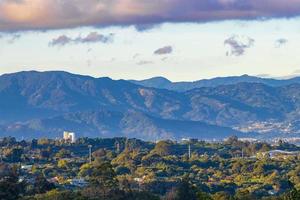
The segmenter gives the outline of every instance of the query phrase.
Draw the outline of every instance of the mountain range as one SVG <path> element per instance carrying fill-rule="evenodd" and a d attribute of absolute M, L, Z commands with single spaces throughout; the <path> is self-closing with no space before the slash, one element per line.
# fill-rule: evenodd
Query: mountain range
<path fill-rule="evenodd" d="M 271 86 L 282 86 L 289 85 L 295 83 L 300 83 L 300 77 L 296 77 L 288 79 L 281 79 L 264 78 L 246 75 L 245 75 L 240 76 L 220 77 L 209 79 L 205 79 L 196 81 L 188 82 L 172 82 L 169 80 L 163 77 L 154 77 L 149 79 L 143 80 L 137 81 L 139 80 L 129 80 L 130 82 L 147 87 L 151 87 L 176 91 L 186 91 L 191 90 L 196 88 L 207 87 L 215 87 L 223 85 L 228 85 L 240 83 L 244 82 L 253 83 L 260 83 L 265 84 Z"/>
<path fill-rule="evenodd" d="M 80 137 L 105 137 L 122 136 L 139 138 L 147 140 L 172 139 L 180 139 L 186 137 L 205 139 L 221 139 L 234 135 L 241 137 L 258 137 L 262 138 L 281 137 L 294 137 L 300 135 L 299 115 L 300 107 L 300 79 L 296 78 L 288 80 L 265 79 L 247 76 L 219 78 L 188 83 L 173 83 L 163 78 L 156 78 L 140 81 L 113 80 L 109 78 L 96 78 L 59 71 L 44 72 L 28 71 L 4 75 L 0 76 L 0 136 L 13 136 L 21 138 L 61 137 L 63 130 L 73 131 Z"/>

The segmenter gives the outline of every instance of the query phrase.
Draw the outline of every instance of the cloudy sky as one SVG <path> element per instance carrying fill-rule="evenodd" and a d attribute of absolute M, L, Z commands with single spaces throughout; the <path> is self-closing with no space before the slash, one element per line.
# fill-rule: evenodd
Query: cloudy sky
<path fill-rule="evenodd" d="M 0 0 L 0 74 L 26 70 L 61 70 L 100 77 L 107 76 L 116 79 L 142 79 L 157 76 L 164 76 L 174 81 L 187 80 L 194 80 L 219 76 L 239 75 L 246 74 L 267 77 L 287 77 L 300 75 L 300 58 L 299 54 L 300 46 L 300 0 L 172 0 L 23 0 Z"/>

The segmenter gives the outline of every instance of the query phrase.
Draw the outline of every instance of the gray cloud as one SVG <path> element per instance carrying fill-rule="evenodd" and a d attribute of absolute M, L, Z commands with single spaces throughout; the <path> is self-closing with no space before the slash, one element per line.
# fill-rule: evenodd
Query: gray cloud
<path fill-rule="evenodd" d="M 61 35 L 58 37 L 53 39 L 49 44 L 51 46 L 63 46 L 72 42 L 73 41 L 72 38 L 69 37 L 65 35 Z"/>
<path fill-rule="evenodd" d="M 64 46 L 68 44 L 77 44 L 96 43 L 98 42 L 103 43 L 109 43 L 113 42 L 114 36 L 113 32 L 107 35 L 100 34 L 96 32 L 92 32 L 85 36 L 86 37 L 79 36 L 75 38 L 74 39 L 68 36 L 64 35 L 60 35 L 59 37 L 52 39 L 49 43 L 50 46 Z"/>
<path fill-rule="evenodd" d="M 288 42 L 288 40 L 284 38 L 281 38 L 275 41 L 275 47 L 278 48 L 279 48 L 286 45 Z"/>
<path fill-rule="evenodd" d="M 146 32 L 153 29 L 160 27 L 158 24 L 137 24 L 136 26 L 135 24 L 135 29 L 139 32 Z"/>
<path fill-rule="evenodd" d="M 37 30 L 59 29 L 86 26 L 102 27 L 107 26 L 118 26 L 135 25 L 138 30 L 147 30 L 152 24 L 187 22 L 193 22 L 197 23 L 235 19 L 240 20 L 255 20 L 275 18 L 290 18 L 300 15 L 300 0 L 171 0 L 89 0 L 26 0 L 0 0 L 0 31 Z"/>
<path fill-rule="evenodd" d="M 160 48 L 154 51 L 155 56 L 156 55 L 160 55 L 171 54 L 173 51 L 173 47 L 171 46 L 167 46 Z"/>
<path fill-rule="evenodd" d="M 246 50 L 247 49 L 253 46 L 255 42 L 255 40 L 249 37 L 245 36 L 241 36 L 233 35 L 224 41 L 224 45 L 229 47 L 231 49 L 225 53 L 228 57 L 229 55 L 236 56 L 240 56 L 244 55 L 244 54 Z"/>
<path fill-rule="evenodd" d="M 74 39 L 73 41 L 76 43 L 93 43 L 98 42 L 105 43 L 109 43 L 113 41 L 114 34 L 111 33 L 107 35 L 100 34 L 96 32 L 93 32 L 89 33 L 86 37 L 82 37 L 80 36 Z"/>

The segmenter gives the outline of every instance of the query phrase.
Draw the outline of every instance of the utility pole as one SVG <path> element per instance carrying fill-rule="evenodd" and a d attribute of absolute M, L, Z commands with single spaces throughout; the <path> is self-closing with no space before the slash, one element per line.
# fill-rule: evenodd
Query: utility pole
<path fill-rule="evenodd" d="M 89 151 L 89 162 L 91 165 L 92 161 L 92 154 L 91 156 L 92 152 L 92 145 L 88 145 Z"/>
<path fill-rule="evenodd" d="M 117 146 L 117 152 L 120 153 L 120 143 L 118 141 Z"/>
<path fill-rule="evenodd" d="M 125 149 L 129 150 L 130 151 L 131 150 L 128 138 L 126 138 L 125 145 Z"/>
<path fill-rule="evenodd" d="M 188 151 L 189 159 L 191 158 L 191 144 L 189 143 L 188 147 Z"/>
<path fill-rule="evenodd" d="M 244 152 L 242 148 L 242 158 L 244 158 Z"/>
<path fill-rule="evenodd" d="M 117 140 L 115 144 L 116 150 L 117 151 L 115 152 L 120 153 L 120 144 Z"/>

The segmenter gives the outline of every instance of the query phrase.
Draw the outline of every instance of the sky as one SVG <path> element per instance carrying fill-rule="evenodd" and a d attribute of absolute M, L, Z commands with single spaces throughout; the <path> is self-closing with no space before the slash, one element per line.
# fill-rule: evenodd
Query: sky
<path fill-rule="evenodd" d="M 300 44 L 300 0 L 160 0 L 11 0 L 0 0 L 0 74 L 31 70 L 45 71 L 54 70 L 60 70 L 97 77 L 107 76 L 116 79 L 144 79 L 156 76 L 163 76 L 173 81 L 188 81 L 223 76 L 232 76 L 245 74 L 266 77 L 286 78 L 300 75 L 300 58 L 299 54 Z"/>

